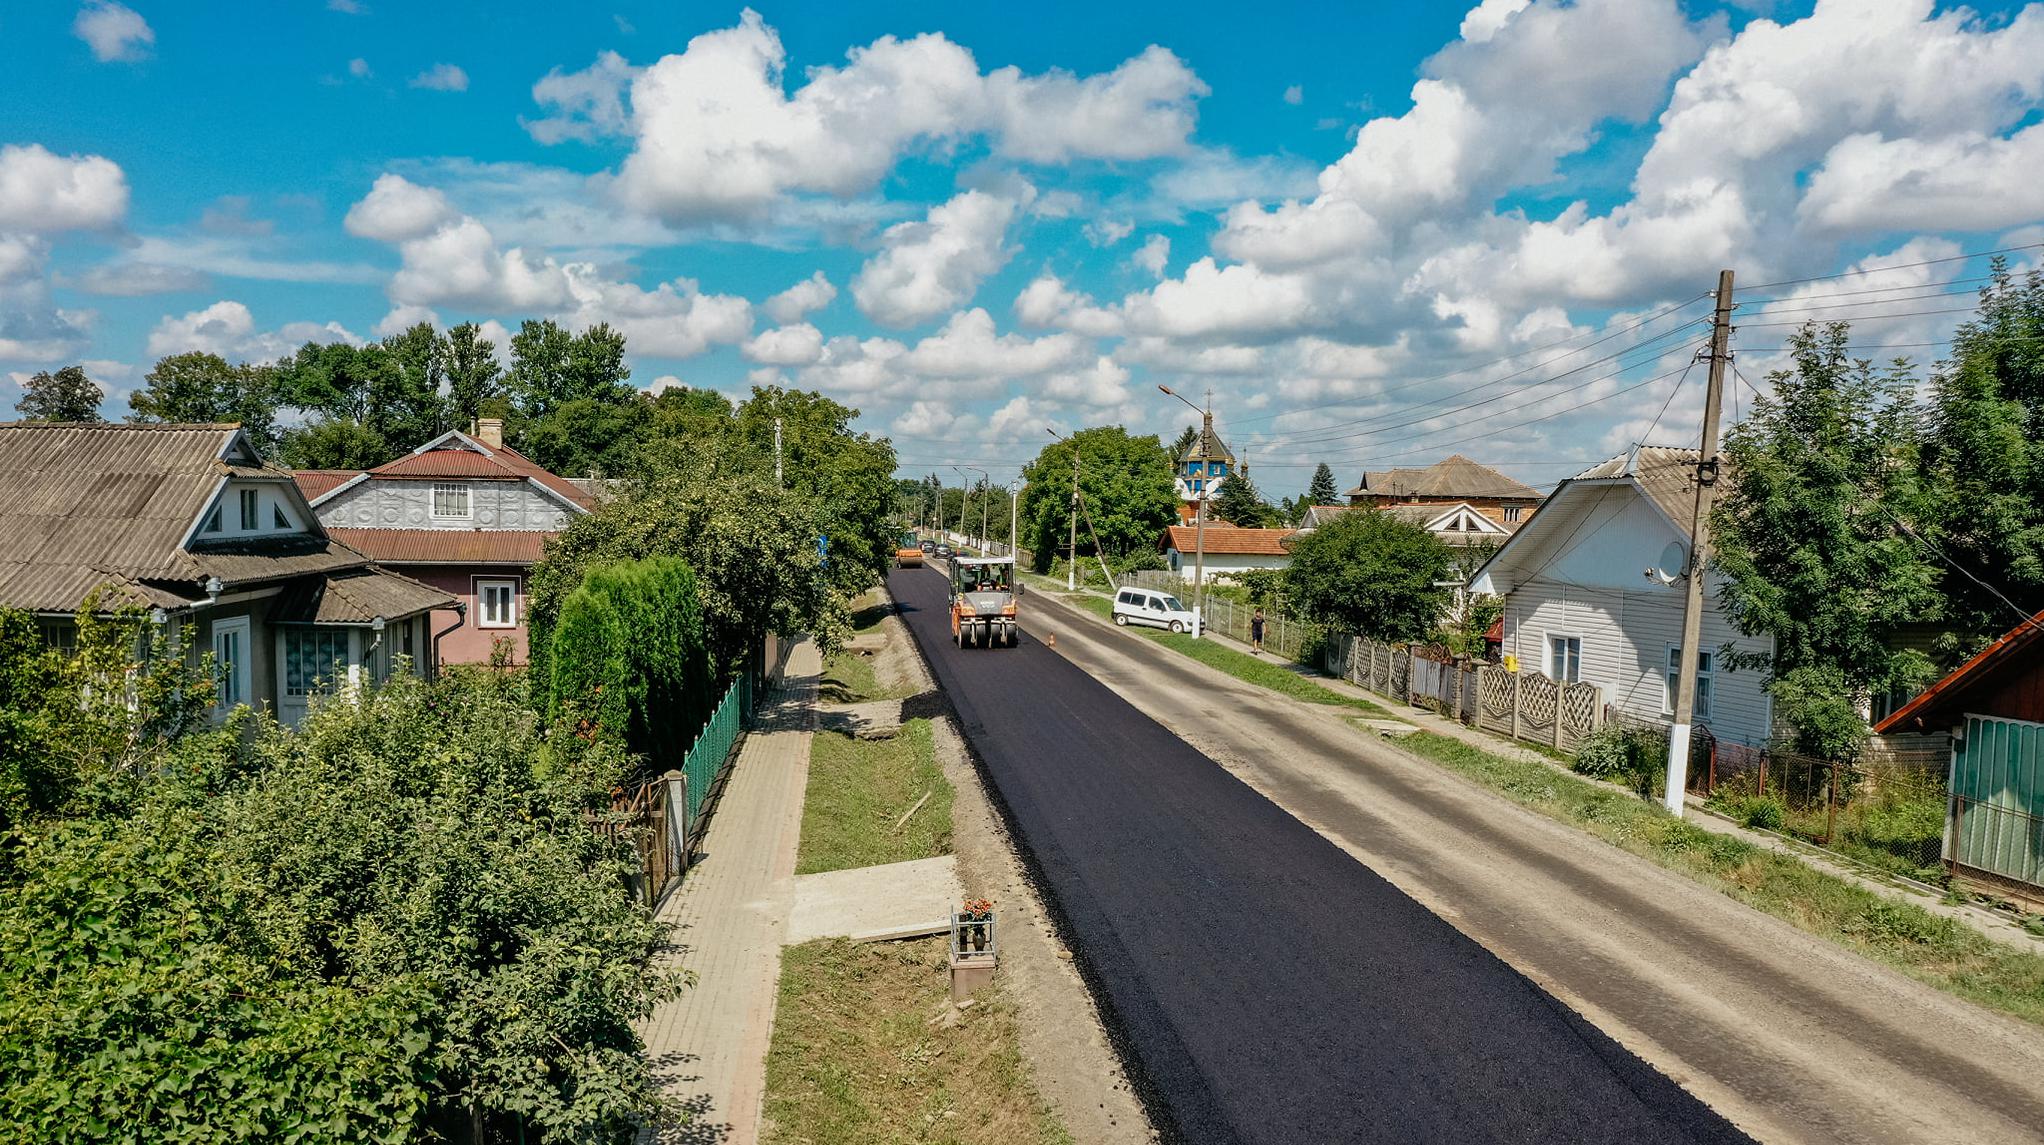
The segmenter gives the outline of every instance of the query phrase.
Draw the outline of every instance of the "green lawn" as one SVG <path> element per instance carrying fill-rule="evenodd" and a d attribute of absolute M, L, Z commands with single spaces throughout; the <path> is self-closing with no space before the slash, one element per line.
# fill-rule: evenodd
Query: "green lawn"
<path fill-rule="evenodd" d="M 799 874 L 863 867 L 951 854 L 953 792 L 935 758 L 930 721 L 919 719 L 907 722 L 893 739 L 866 741 L 836 732 L 819 732 L 813 739 L 797 868 Z M 930 797 L 897 832 L 894 823 L 926 794 Z"/>
<path fill-rule="evenodd" d="M 1153 628 L 1131 625 L 1126 631 L 1138 633 L 1202 663 L 1242 680 L 1306 702 L 1342 706 L 1373 716 L 1390 716 L 1387 710 L 1368 700 L 1333 691 L 1294 671 L 1281 660 L 1244 653 L 1209 639 L 1197 639 L 1188 634 L 1175 634 Z M 1088 593 L 1059 594 L 1064 601 L 1111 620 L 1113 604 L 1108 599 Z"/>
<path fill-rule="evenodd" d="M 995 987 L 981 991 L 972 1007 L 959 1013 L 950 1007 L 945 939 L 856 945 L 837 938 L 786 948 L 767 1070 L 765 1141 L 779 1145 L 822 1145 L 857 1142 L 878 1145 L 1007 1145 L 1011 1143 L 1069 1145 L 1071 1140 L 1033 1085 L 1019 1050 L 1014 1009 Z"/>
<path fill-rule="evenodd" d="M 824 702 L 842 704 L 888 699 L 902 699 L 912 695 L 915 689 L 911 686 L 885 686 L 878 680 L 872 657 L 845 647 L 832 653 L 824 661 L 822 675 L 818 685 L 819 696 Z"/>
<path fill-rule="evenodd" d="M 1545 765 L 1503 757 L 1446 736 L 1423 732 L 1401 739 L 1398 744 L 1552 818 L 1577 827 L 1821 937 L 1895 967 L 1927 983 L 1984 1006 L 2044 1024 L 2044 957 L 1995 942 L 1962 924 L 1910 904 L 1894 902 L 1794 858 L 1678 820 L 1653 803 L 1557 772 Z"/>

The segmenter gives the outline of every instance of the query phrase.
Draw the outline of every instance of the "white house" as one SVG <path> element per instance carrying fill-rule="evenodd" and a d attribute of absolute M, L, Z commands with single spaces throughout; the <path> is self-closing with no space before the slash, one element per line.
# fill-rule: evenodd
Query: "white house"
<path fill-rule="evenodd" d="M 1637 447 L 1558 485 L 1548 500 L 1472 578 L 1472 592 L 1504 596 L 1503 651 L 1527 671 L 1598 684 L 1610 708 L 1641 720 L 1670 721 L 1686 591 L 1687 546 L 1694 513 L 1696 450 Z M 1716 582 L 1706 586 L 1695 719 L 1722 741 L 1760 746 L 1768 741 L 1773 715 L 1758 670 L 1730 671 L 1719 660 L 1726 644 L 1751 652 L 1771 652 L 1773 639 L 1739 634 L 1718 608 Z"/>
<path fill-rule="evenodd" d="M 1317 505 L 1308 508 L 1301 521 L 1299 532 L 1310 532 L 1348 513 L 1378 511 L 1421 526 L 1448 544 L 1458 546 L 1502 543 L 1517 526 L 1502 525 L 1468 501 L 1443 503 L 1415 503 L 1378 506 L 1365 505 Z"/>
<path fill-rule="evenodd" d="M 1283 569 L 1289 565 L 1290 553 L 1283 543 L 1297 531 L 1289 529 L 1244 528 L 1210 523 L 1205 526 L 1202 538 L 1196 527 L 1191 525 L 1168 526 L 1159 546 L 1172 570 L 1189 583 L 1196 581 L 1195 572 L 1200 563 L 1197 553 L 1203 545 L 1205 575 L 1209 581 L 1256 569 Z"/>

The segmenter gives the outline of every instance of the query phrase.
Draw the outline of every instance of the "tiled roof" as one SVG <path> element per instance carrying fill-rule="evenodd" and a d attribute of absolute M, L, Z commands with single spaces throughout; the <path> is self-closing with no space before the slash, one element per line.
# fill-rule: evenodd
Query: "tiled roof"
<path fill-rule="evenodd" d="M 343 570 L 293 583 L 272 609 L 271 617 L 277 621 L 323 624 L 365 624 L 377 619 L 396 620 L 432 609 L 451 607 L 456 601 L 450 594 L 395 573 L 366 567 Z"/>
<path fill-rule="evenodd" d="M 545 469 L 508 446 L 489 446 L 460 433 L 450 433 L 423 448 L 368 471 L 373 478 L 425 480 L 454 478 L 535 481 L 581 509 L 593 508 L 597 500 L 578 484 Z"/>
<path fill-rule="evenodd" d="M 1366 472 L 1360 485 L 1348 492 L 1351 497 L 1371 496 L 1540 500 L 1537 490 L 1457 453 L 1431 466 Z"/>
<path fill-rule="evenodd" d="M 1168 526 L 1164 540 L 1166 546 L 1184 553 L 1192 553 L 1203 543 L 1205 553 L 1227 555 L 1261 555 L 1282 556 L 1290 554 L 1282 542 L 1296 534 L 1296 529 L 1255 529 L 1224 525 L 1207 525 L 1201 539 L 1195 526 Z"/>
<path fill-rule="evenodd" d="M 539 561 L 545 541 L 553 532 L 453 529 L 402 529 L 329 527 L 328 534 L 375 560 L 388 563 L 505 564 L 530 565 Z"/>

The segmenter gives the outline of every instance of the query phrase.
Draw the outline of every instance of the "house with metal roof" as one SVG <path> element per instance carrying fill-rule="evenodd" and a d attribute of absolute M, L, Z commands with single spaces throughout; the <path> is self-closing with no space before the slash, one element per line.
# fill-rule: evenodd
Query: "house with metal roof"
<path fill-rule="evenodd" d="M 1471 579 L 1470 592 L 1504 597 L 1501 650 L 1523 671 L 1538 672 L 1556 680 L 1597 684 L 1609 709 L 1640 720 L 1663 723 L 1672 720 L 1689 564 L 1688 545 L 1695 509 L 1697 450 L 1638 446 L 1561 483 Z M 1717 584 L 1707 586 L 1695 700 L 1696 722 L 1722 741 L 1758 746 L 1767 743 L 1772 729 L 1772 705 L 1757 671 L 1732 672 L 1721 661 L 1722 648 L 1770 654 L 1773 640 L 1737 632 L 1719 606 Z"/>
<path fill-rule="evenodd" d="M 1517 528 L 1543 500 L 1539 491 L 1458 453 L 1430 466 L 1366 471 L 1357 486 L 1346 492 L 1351 505 L 1437 505 L 1445 510 L 1457 504 L 1465 504 L 1507 532 Z"/>
<path fill-rule="evenodd" d="M 241 704 L 267 708 L 287 723 L 302 717 L 312 696 L 352 682 L 381 679 L 400 669 L 428 675 L 436 666 L 431 611 L 454 603 L 447 594 L 378 566 L 325 530 L 289 473 L 266 464 L 237 425 L 227 424 L 0 423 L 0 605 L 34 612 L 51 638 L 61 643 L 88 602 L 107 610 L 131 605 L 172 626 L 195 661 L 207 651 L 213 655 L 222 712 Z"/>
<path fill-rule="evenodd" d="M 1247 528 L 1209 523 L 1202 529 L 1193 525 L 1168 526 L 1158 544 L 1171 570 L 1189 583 L 1196 581 L 1195 569 L 1203 563 L 1205 577 L 1210 581 L 1257 569 L 1283 569 L 1289 565 L 1290 553 L 1286 543 L 1297 530 L 1278 528 Z"/>
<path fill-rule="evenodd" d="M 468 621 L 442 642 L 440 653 L 447 663 L 488 663 L 501 645 L 512 664 L 528 658 L 526 611 L 528 578 L 548 539 L 596 505 L 596 495 L 584 485 L 556 475 L 503 443 L 501 420 L 481 418 L 473 435 L 453 430 L 386 464 L 364 472 L 302 471 L 296 474 L 299 489 L 330 534 L 384 564 L 445 592 L 466 609 Z"/>

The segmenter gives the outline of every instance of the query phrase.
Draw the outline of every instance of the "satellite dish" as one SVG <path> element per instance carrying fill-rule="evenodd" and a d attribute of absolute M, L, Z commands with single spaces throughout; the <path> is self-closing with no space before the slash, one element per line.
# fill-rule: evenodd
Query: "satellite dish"
<path fill-rule="evenodd" d="M 1659 558 L 1658 567 L 1669 576 L 1678 577 L 1687 572 L 1688 558 L 1688 547 L 1679 541 L 1671 541 L 1663 549 Z"/>

